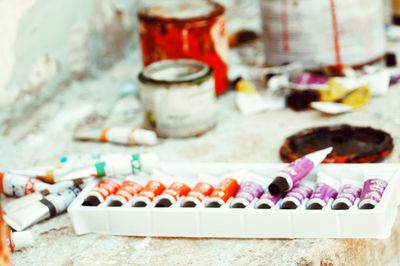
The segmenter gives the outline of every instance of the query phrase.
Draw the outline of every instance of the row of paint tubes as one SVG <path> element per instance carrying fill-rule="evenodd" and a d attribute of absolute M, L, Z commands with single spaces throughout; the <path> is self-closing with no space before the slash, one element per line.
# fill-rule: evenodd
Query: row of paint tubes
<path fill-rule="evenodd" d="M 321 172 L 317 173 L 317 183 L 304 179 L 287 193 L 274 195 L 269 192 L 266 185 L 272 183 L 269 179 L 256 173 L 244 171 L 228 174 L 218 183 L 217 178 L 207 175 L 199 175 L 198 181 L 191 186 L 181 181 L 172 181 L 172 177 L 159 171 L 153 171 L 152 177 L 149 181 L 142 175 L 129 176 L 122 182 L 116 179 L 108 178 L 102 180 L 89 193 L 81 205 L 90 207 L 97 206 L 120 207 L 129 203 L 131 207 L 139 208 L 151 205 L 157 208 L 168 207 L 179 205 L 184 208 L 191 208 L 201 205 L 207 208 L 218 208 L 229 204 L 229 208 L 244 208 L 252 206 L 257 209 L 269 209 L 278 206 L 282 209 L 297 209 L 303 206 L 307 209 L 326 209 L 343 210 L 358 206 L 359 209 L 372 209 L 378 204 L 388 184 L 389 174 L 383 174 L 377 177 L 366 174 L 364 183 L 354 179 L 340 180 Z"/>

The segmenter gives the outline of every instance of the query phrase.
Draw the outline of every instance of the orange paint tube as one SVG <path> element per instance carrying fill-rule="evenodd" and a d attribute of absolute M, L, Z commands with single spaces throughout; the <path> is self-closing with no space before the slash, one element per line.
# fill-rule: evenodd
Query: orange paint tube
<path fill-rule="evenodd" d="M 2 265 L 6 266 L 11 265 L 11 259 L 9 247 L 9 242 L 6 236 L 9 229 L 5 222 L 3 220 L 3 213 L 0 205 L 0 265 Z M 0 201 L 1 199 L 1 194 L 0 196 Z"/>
<path fill-rule="evenodd" d="M 107 197 L 116 193 L 120 187 L 121 185 L 119 181 L 118 180 L 106 178 L 101 180 L 96 187 L 94 187 L 82 204 L 82 206 L 97 206 L 99 205 L 106 200 Z"/>
<path fill-rule="evenodd" d="M 177 202 L 180 198 L 185 196 L 189 193 L 191 189 L 190 186 L 189 186 L 182 182 L 175 182 L 165 190 L 159 197 L 155 206 L 158 207 L 169 207 L 173 204 Z"/>
<path fill-rule="evenodd" d="M 160 172 L 154 173 L 153 171 L 152 178 L 140 192 L 137 197 L 134 201 L 133 203 L 133 207 L 145 207 L 152 202 L 157 196 L 161 195 L 168 186 L 172 183 L 172 178 L 168 175 Z"/>
<path fill-rule="evenodd" d="M 147 180 L 144 177 L 137 175 L 133 176 L 130 176 L 125 179 L 122 184 L 118 191 L 113 195 L 111 197 L 110 201 L 109 206 L 113 207 L 117 207 L 121 206 L 126 203 L 142 191 Z"/>
<path fill-rule="evenodd" d="M 193 188 L 187 195 L 183 200 L 181 206 L 186 208 L 191 207 L 195 207 L 208 197 L 209 197 L 214 190 L 215 184 L 217 184 L 217 180 L 215 177 L 204 175 L 200 175 L 198 181 Z"/>
<path fill-rule="evenodd" d="M 218 208 L 225 204 L 229 199 L 235 195 L 239 188 L 239 182 L 242 176 L 238 174 L 233 174 L 228 177 L 222 180 L 211 194 L 209 198 L 206 203 L 206 207 L 211 208 Z"/>

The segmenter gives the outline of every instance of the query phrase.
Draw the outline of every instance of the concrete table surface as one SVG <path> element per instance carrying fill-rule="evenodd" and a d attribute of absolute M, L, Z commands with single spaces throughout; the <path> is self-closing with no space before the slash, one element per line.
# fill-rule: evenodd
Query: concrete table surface
<path fill-rule="evenodd" d="M 0 164 L 2 168 L 23 168 L 55 162 L 60 155 L 95 152 L 119 152 L 123 153 L 147 151 L 156 152 L 162 160 L 170 161 L 235 162 L 280 162 L 278 154 L 279 147 L 287 136 L 307 127 L 343 123 L 373 126 L 387 131 L 394 137 L 395 151 L 386 162 L 400 162 L 400 104 L 400 87 L 392 88 L 386 96 L 375 98 L 362 110 L 339 116 L 324 116 L 314 111 L 309 111 L 298 113 L 288 110 L 268 112 L 252 116 L 243 116 L 235 109 L 233 93 L 229 93 L 219 99 L 218 127 L 202 137 L 182 140 L 166 140 L 156 147 L 126 147 L 109 144 L 89 143 L 80 143 L 72 141 L 72 133 L 77 124 L 107 124 L 107 116 L 119 94 L 116 87 L 121 81 L 132 78 L 133 69 L 128 59 L 96 78 L 83 81 L 76 81 L 61 89 L 55 97 L 32 114 L 26 115 L 26 120 L 16 122 L 11 119 L 7 125 L 6 135 L 0 138 L 1 153 Z M 375 265 L 400 264 L 400 260 L 396 259 L 396 255 L 400 254 L 400 220 L 398 219 L 390 239 L 382 240 L 327 240 L 321 239 L 299 240 L 248 240 L 202 239 L 145 238 L 106 236 L 94 234 L 75 236 L 68 215 L 61 216 L 41 223 L 30 228 L 38 239 L 33 247 L 14 253 L 13 258 L 15 265 L 165 265 L 171 264 L 184 265 L 241 265 L 250 263 L 256 265 Z M 133 127 L 141 122 L 141 113 L 132 114 L 131 120 Z"/>

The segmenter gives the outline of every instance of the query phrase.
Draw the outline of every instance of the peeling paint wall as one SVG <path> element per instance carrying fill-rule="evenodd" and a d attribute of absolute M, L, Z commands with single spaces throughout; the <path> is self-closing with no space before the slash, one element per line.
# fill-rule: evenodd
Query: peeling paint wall
<path fill-rule="evenodd" d="M 62 1 L 40 0 L 9 0 L 0 2 L 0 23 L 1 27 L 0 52 L 0 123 L 6 116 L 15 119 L 31 112 L 39 105 L 51 97 L 66 84 L 76 79 L 82 79 L 95 76 L 103 69 L 110 67 L 124 55 L 126 48 L 132 46 L 134 41 L 133 34 L 135 30 L 135 1 L 126 2 L 107 0 L 98 1 L 94 0 L 66 0 Z"/>

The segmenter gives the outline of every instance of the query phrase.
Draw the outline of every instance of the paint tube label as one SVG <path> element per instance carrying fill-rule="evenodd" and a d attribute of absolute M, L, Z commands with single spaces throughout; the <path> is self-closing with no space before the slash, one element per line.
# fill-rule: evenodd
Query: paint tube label
<path fill-rule="evenodd" d="M 49 187 L 50 185 L 44 183 L 36 179 L 20 175 L 5 173 L 0 180 L 2 183 L 0 187 L 5 195 L 19 197 L 30 194 L 36 191 L 43 190 Z"/>
<path fill-rule="evenodd" d="M 324 183 L 317 183 L 316 187 L 310 198 L 310 200 L 313 199 L 320 199 L 324 201 L 326 204 L 332 197 L 332 199 L 336 197 L 337 193 L 337 192 L 335 189 L 328 185 Z"/>
<path fill-rule="evenodd" d="M 214 187 L 211 185 L 207 183 L 203 182 L 200 182 L 195 185 L 195 186 L 188 194 L 187 196 L 197 198 L 201 203 L 208 195 L 209 197 L 214 190 Z"/>
<path fill-rule="evenodd" d="M 134 196 L 140 192 L 143 188 L 144 187 L 140 184 L 136 182 L 129 180 L 124 180 L 121 186 L 115 194 L 115 196 L 121 197 L 128 201 Z"/>
<path fill-rule="evenodd" d="M 101 161 L 103 156 L 99 153 L 88 153 L 90 154 L 77 155 L 63 156 L 59 158 L 59 162 L 64 165 L 70 166 L 77 165 L 81 166 L 85 165 L 89 165 L 98 162 L 96 161 Z"/>
<path fill-rule="evenodd" d="M 227 202 L 230 197 L 234 196 L 237 191 L 238 191 L 239 187 L 238 181 L 232 178 L 227 178 L 223 180 L 222 180 L 209 197 L 214 198 L 218 198 L 224 201 L 225 202 Z"/>
<path fill-rule="evenodd" d="M 191 188 L 187 185 L 183 183 L 177 182 L 175 182 L 162 193 L 164 194 L 170 195 L 176 200 L 178 200 L 180 197 L 185 196 L 189 193 L 190 189 Z"/>
<path fill-rule="evenodd" d="M 372 202 L 378 203 L 380 202 L 383 194 L 388 184 L 389 183 L 385 180 L 376 178 L 377 179 L 370 179 L 365 181 L 363 187 L 360 198 L 360 202 L 367 200 L 374 201 Z"/>
<path fill-rule="evenodd" d="M 303 157 L 298 159 L 290 164 L 284 169 L 283 168 L 282 172 L 284 176 L 286 175 L 290 177 L 292 181 L 294 187 L 300 181 L 313 169 L 314 165 L 314 164 L 311 160 L 306 157 Z"/>
<path fill-rule="evenodd" d="M 130 157 L 122 156 L 115 157 L 107 161 L 100 162 L 95 164 L 96 171 L 95 175 L 98 177 L 111 176 L 122 175 L 135 174 L 142 171 L 141 157 L 140 154 L 132 154 Z"/>
<path fill-rule="evenodd" d="M 44 205 L 49 208 L 49 212 L 50 216 L 51 217 L 55 216 L 65 211 L 72 202 L 78 195 L 82 190 L 80 187 L 74 186 L 69 188 L 62 192 L 55 194 L 51 194 L 40 201 Z"/>
<path fill-rule="evenodd" d="M 104 179 L 99 182 L 99 184 L 94 188 L 93 188 L 90 194 L 92 194 L 99 195 L 101 198 L 98 199 L 104 201 L 107 197 L 113 194 L 120 188 L 120 184 L 115 180 L 111 179 Z"/>
<path fill-rule="evenodd" d="M 281 199 L 282 195 L 273 196 L 268 190 L 264 192 L 260 198 L 260 199 L 264 199 L 269 201 L 273 203 L 274 205 Z"/>
<path fill-rule="evenodd" d="M 166 187 L 165 186 L 165 185 L 160 182 L 154 180 L 150 180 L 146 185 L 142 191 L 137 195 L 143 197 L 144 197 L 150 200 L 151 201 L 153 201 L 154 198 L 159 195 L 162 194 Z"/>
<path fill-rule="evenodd" d="M 106 128 L 102 131 L 100 139 L 104 142 L 110 141 L 111 142 L 123 144 L 128 144 L 128 137 L 131 132 L 135 130 L 131 128 L 121 127 L 113 127 L 111 128 Z"/>
<path fill-rule="evenodd" d="M 255 182 L 251 181 L 243 181 L 240 186 L 238 193 L 235 196 L 235 198 L 240 198 L 244 199 L 249 203 L 251 203 L 254 199 L 258 198 L 262 195 L 264 191 L 263 187 L 259 184 Z"/>
<path fill-rule="evenodd" d="M 297 199 L 301 205 L 306 199 L 307 199 L 310 197 L 313 191 L 310 187 L 299 184 L 295 187 L 287 194 L 285 198 L 289 198 L 289 197 Z"/>
<path fill-rule="evenodd" d="M 352 205 L 348 207 L 350 207 L 353 206 L 357 198 L 360 196 L 361 192 L 361 188 L 351 184 L 345 184 L 341 189 L 338 194 L 336 198 L 337 199 L 345 199 Z"/>

